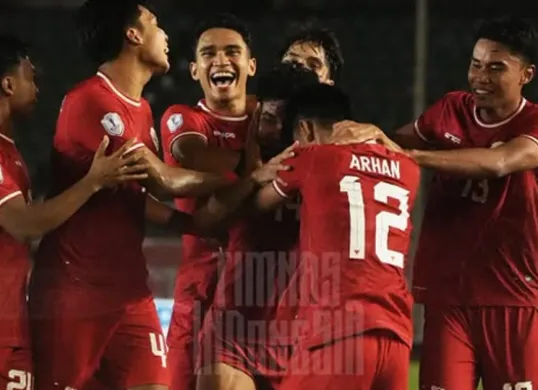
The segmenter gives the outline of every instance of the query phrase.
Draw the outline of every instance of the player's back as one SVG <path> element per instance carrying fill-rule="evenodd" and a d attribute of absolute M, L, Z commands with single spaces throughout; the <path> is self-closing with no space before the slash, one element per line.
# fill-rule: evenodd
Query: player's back
<path fill-rule="evenodd" d="M 10 346 L 29 347 L 28 329 L 26 307 L 26 281 L 30 269 L 29 244 L 20 242 L 0 227 L 0 298 L 0 310 L 3 314 L 0 318 L 0 347 Z M 30 182 L 26 166 L 13 141 L 0 133 L 0 207 L 4 207 L 6 203 L 19 196 L 23 196 L 27 203 L 31 203 Z"/>
<path fill-rule="evenodd" d="M 39 248 L 35 276 L 32 281 L 35 286 L 69 282 L 98 291 L 115 291 L 111 298 L 130 299 L 150 294 L 146 283 L 147 273 L 142 247 L 144 235 L 146 191 L 138 183 L 130 182 L 112 189 L 103 189 L 91 197 L 67 222 L 44 237 Z M 54 196 L 64 191 L 84 176 L 90 167 L 96 149 L 105 134 L 111 138 L 109 150 L 115 150 L 130 138 L 136 138 L 152 150 L 156 150 L 150 107 L 146 101 L 133 101 L 116 90 L 104 75 L 99 74 L 78 85 L 66 95 L 58 118 L 52 153 L 52 179 L 50 197 Z"/>
<path fill-rule="evenodd" d="M 415 260 L 414 291 L 421 303 L 463 304 L 477 306 L 483 305 L 534 306 L 538 299 L 538 269 L 537 265 L 538 255 L 538 185 L 536 169 L 496 178 L 469 180 L 436 173 L 432 181 Z M 486 125 L 478 117 L 472 95 L 466 92 L 453 92 L 446 95 L 429 109 L 417 120 L 416 127 L 418 134 L 439 149 L 494 148 L 522 135 L 538 144 L 538 106 L 523 99 L 517 111 L 502 122 Z"/>
<path fill-rule="evenodd" d="M 420 172 L 416 163 L 403 154 L 392 152 L 380 145 L 354 144 L 346 146 L 324 145 L 307 147 L 298 151 L 297 171 L 300 176 L 297 188 L 302 196 L 300 246 L 300 286 L 301 306 L 298 317 L 314 325 L 304 336 L 313 343 L 327 337 L 327 331 L 334 337 L 344 336 L 359 330 L 374 328 L 390 328 L 406 342 L 410 344 L 411 332 L 411 310 L 412 300 L 407 288 L 404 273 L 412 230 L 410 214 L 419 184 Z"/>

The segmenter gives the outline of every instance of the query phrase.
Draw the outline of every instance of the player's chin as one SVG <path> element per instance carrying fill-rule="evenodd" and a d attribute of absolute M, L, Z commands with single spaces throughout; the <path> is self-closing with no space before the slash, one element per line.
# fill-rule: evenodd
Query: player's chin
<path fill-rule="evenodd" d="M 155 73 L 162 74 L 167 74 L 170 69 L 170 65 L 168 61 L 167 60 L 161 62 L 157 65 Z"/>
<path fill-rule="evenodd" d="M 496 99 L 492 96 L 487 96 L 474 94 L 475 106 L 479 109 L 487 109 L 492 108 L 496 106 Z"/>

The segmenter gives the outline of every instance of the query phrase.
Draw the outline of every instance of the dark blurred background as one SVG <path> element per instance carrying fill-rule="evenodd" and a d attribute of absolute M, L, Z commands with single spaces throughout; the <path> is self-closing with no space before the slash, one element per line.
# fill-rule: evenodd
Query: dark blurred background
<path fill-rule="evenodd" d="M 388 132 L 412 120 L 428 105 L 448 91 L 466 87 L 466 75 L 475 24 L 482 18 L 512 14 L 534 17 L 536 1 L 454 0 L 299 0 L 172 1 L 157 1 L 160 22 L 170 37 L 172 68 L 168 75 L 154 78 L 144 94 L 153 107 L 157 129 L 161 113 L 172 103 L 195 103 L 201 96 L 201 89 L 189 78 L 188 63 L 191 58 L 194 26 L 205 17 L 218 11 L 229 11 L 238 14 L 249 24 L 254 40 L 254 53 L 258 60 L 260 72 L 273 64 L 287 33 L 299 24 L 313 22 L 333 30 L 341 41 L 346 63 L 341 86 L 353 97 L 357 120 L 374 122 Z M 30 166 L 36 199 L 46 191 L 48 179 L 48 158 L 55 121 L 63 95 L 76 83 L 96 71 L 87 66 L 76 45 L 72 20 L 74 8 L 81 4 L 82 0 L 0 0 L 0 32 L 15 33 L 32 44 L 34 57 L 40 69 L 39 84 L 41 92 L 37 111 L 32 119 L 17 130 L 19 145 Z M 158 296 L 170 297 L 175 276 L 174 269 L 179 261 L 177 251 L 180 241 L 171 237 L 165 239 L 160 231 L 150 230 L 146 246 L 152 270 L 152 284 Z M 538 97 L 538 87 L 531 85 L 526 92 L 531 101 Z M 417 321 L 417 341 L 420 342 L 420 321 Z M 417 227 L 422 209 L 416 208 Z M 250 85 L 251 91 L 255 84 L 255 78 Z M 425 200 L 421 197 L 419 205 Z"/>

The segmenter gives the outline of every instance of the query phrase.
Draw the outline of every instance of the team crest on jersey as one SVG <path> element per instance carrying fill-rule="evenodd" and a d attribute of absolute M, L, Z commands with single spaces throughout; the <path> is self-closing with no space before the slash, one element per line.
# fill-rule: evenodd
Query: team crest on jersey
<path fill-rule="evenodd" d="M 108 134 L 112 136 L 123 136 L 125 129 L 124 124 L 119 114 L 115 112 L 110 112 L 112 113 L 108 113 L 102 118 L 101 123 Z"/>
<path fill-rule="evenodd" d="M 159 140 L 156 132 L 154 128 L 155 127 L 151 127 L 150 131 L 150 135 L 156 150 L 159 151 Z"/>
<path fill-rule="evenodd" d="M 182 114 L 175 114 L 171 115 L 167 122 L 167 126 L 168 126 L 170 132 L 173 133 L 179 129 L 182 126 L 183 122 L 183 118 Z"/>

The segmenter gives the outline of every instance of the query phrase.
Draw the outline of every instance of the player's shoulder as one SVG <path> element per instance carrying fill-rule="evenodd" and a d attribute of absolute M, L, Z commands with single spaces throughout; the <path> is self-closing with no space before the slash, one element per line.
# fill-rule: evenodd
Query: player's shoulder
<path fill-rule="evenodd" d="M 88 108 L 88 106 L 111 107 L 117 108 L 121 106 L 115 97 L 113 92 L 106 87 L 101 79 L 96 75 L 85 80 L 79 83 L 68 92 L 65 97 L 62 105 L 80 105 L 83 107 Z"/>
<path fill-rule="evenodd" d="M 527 124 L 534 127 L 538 127 L 538 104 L 525 100 L 523 103 L 522 108 L 520 114 L 520 118 Z"/>
<path fill-rule="evenodd" d="M 470 108 L 474 107 L 474 99 L 471 93 L 464 91 L 459 90 L 457 91 L 452 91 L 447 93 L 439 100 L 443 106 L 451 108 L 456 108 L 463 109 Z"/>
<path fill-rule="evenodd" d="M 182 104 L 173 104 L 166 109 L 161 119 L 161 129 L 167 128 L 167 130 L 173 133 L 175 132 L 185 125 L 185 126 L 189 126 L 189 130 L 198 130 L 190 128 L 193 126 L 198 127 L 201 120 L 203 120 L 204 113 L 199 107 Z"/>

